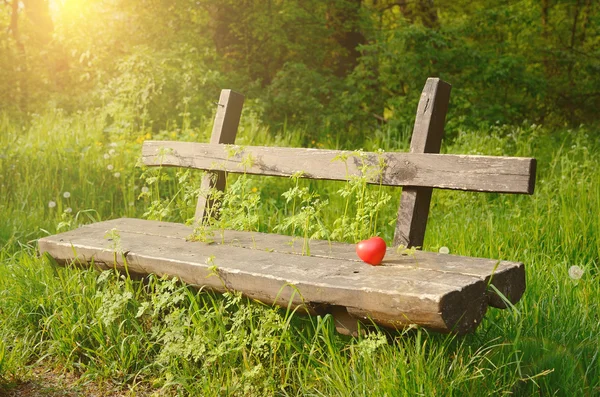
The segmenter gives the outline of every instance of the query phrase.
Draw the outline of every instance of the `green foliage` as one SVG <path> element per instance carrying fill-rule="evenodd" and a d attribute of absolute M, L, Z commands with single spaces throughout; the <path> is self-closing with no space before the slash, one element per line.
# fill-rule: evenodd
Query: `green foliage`
<path fill-rule="evenodd" d="M 299 172 L 291 177 L 294 182 L 294 186 L 282 194 L 285 199 L 286 206 L 291 208 L 289 215 L 282 220 L 280 224 L 275 227 L 273 231 L 280 232 L 290 232 L 294 235 L 298 229 L 303 237 L 303 254 L 310 255 L 310 239 L 324 239 L 328 237 L 329 233 L 321 218 L 323 211 L 328 204 L 328 200 L 321 200 L 319 193 L 310 191 L 309 187 L 300 187 L 298 183 L 303 173 Z"/>
<path fill-rule="evenodd" d="M 202 116 L 209 114 L 190 114 L 189 109 L 212 109 L 209 105 L 218 94 L 221 83 L 219 72 L 208 69 L 204 64 L 205 60 L 198 54 L 199 50 L 188 45 L 170 49 L 160 54 L 148 46 L 141 45 L 135 47 L 130 55 L 122 57 L 117 63 L 115 74 L 100 91 L 100 100 L 106 105 L 105 110 L 112 123 L 109 131 L 130 137 L 134 135 L 140 130 L 151 129 L 154 123 L 162 127 L 169 122 L 175 121 L 181 124 L 195 122 Z"/>
<path fill-rule="evenodd" d="M 219 215 L 219 225 L 221 229 L 228 229 L 254 231 L 258 231 L 260 220 L 259 209 L 260 199 L 260 195 L 253 185 L 253 181 L 245 175 L 236 178 L 233 183 L 228 184 Z"/>
<path fill-rule="evenodd" d="M 107 130 L 131 136 L 142 130 L 161 131 L 170 123 L 198 122 L 210 114 L 208 104 L 214 101 L 220 88 L 231 87 L 245 94 L 262 119 L 276 130 L 285 125 L 303 126 L 308 132 L 305 144 L 320 137 L 319 130 L 344 131 L 347 139 L 356 143 L 370 133 L 376 133 L 384 124 L 397 132 L 413 124 L 415 106 L 426 77 L 441 77 L 454 86 L 448 129 L 454 133 L 462 125 L 518 124 L 525 120 L 551 125 L 596 124 L 595 107 L 600 90 L 599 7 L 594 1 L 582 1 L 497 3 L 489 0 L 402 3 L 362 1 L 248 1 L 242 8 L 233 0 L 203 0 L 200 5 L 190 0 L 167 3 L 155 0 L 144 3 L 96 0 L 87 2 L 67 1 L 55 4 L 55 10 L 34 9 L 47 2 L 25 3 L 23 8 L 17 8 L 16 31 L 13 27 L 11 1 L 0 7 L 0 21 L 11 28 L 0 32 L 0 102 L 3 109 L 22 113 L 57 107 L 73 111 L 104 106 L 108 120 Z M 36 13 L 53 17 L 41 40 L 30 19 Z"/>
<path fill-rule="evenodd" d="M 593 395 L 600 390 L 599 329 L 600 187 L 598 154 L 597 101 L 600 84 L 598 3 L 590 1 L 500 3 L 488 0 L 419 2 L 365 1 L 256 1 L 208 0 L 148 1 L 56 1 L 51 24 L 34 22 L 48 15 L 48 2 L 18 2 L 15 32 L 11 0 L 0 5 L 0 52 L 0 374 L 0 390 L 26 379 L 32 364 L 46 365 L 82 376 L 80 383 L 110 382 L 135 394 L 141 386 L 159 393 L 190 395 L 478 395 L 519 394 Z M 454 85 L 444 150 L 453 153 L 530 156 L 538 158 L 537 191 L 533 197 L 441 191 L 434 193 L 425 250 L 449 247 L 453 254 L 502 258 L 526 263 L 528 288 L 522 301 L 508 311 L 490 310 L 476 334 L 458 338 L 413 329 L 391 337 L 378 332 L 352 339 L 337 335 L 331 317 L 306 317 L 246 300 L 235 293 L 213 294 L 153 276 L 141 281 L 113 272 L 64 268 L 37 256 L 32 242 L 38 237 L 104 219 L 126 216 L 181 222 L 191 220 L 198 194 L 218 195 L 223 204 L 213 210 L 221 214 L 196 237 L 209 239 L 222 228 L 283 232 L 302 237 L 306 254 L 312 237 L 354 242 L 377 233 L 390 241 L 400 192 L 366 184 L 365 176 L 332 183 L 229 175 L 226 193 L 199 192 L 202 173 L 134 167 L 144 138 L 207 141 L 219 89 L 233 88 L 247 96 L 237 142 L 245 144 L 407 150 L 417 102 L 426 77 L 439 76 Z M 364 175 L 381 171 L 365 164 Z M 108 234 L 117 248 L 119 233 Z"/>
<path fill-rule="evenodd" d="M 383 190 L 380 184 L 377 190 L 369 189 L 368 181 L 380 181 L 386 165 L 382 152 L 378 152 L 377 165 L 371 164 L 362 151 L 356 151 L 351 156 L 336 158 L 335 161 L 344 161 L 348 170 L 347 163 L 350 157 L 360 160 L 359 170 L 362 175 L 348 175 L 348 182 L 336 193 L 345 200 L 343 214 L 334 221 L 334 229 L 331 234 L 331 239 L 338 241 L 349 241 L 355 243 L 378 234 L 381 227 L 379 216 L 387 206 L 392 196 Z"/>
<path fill-rule="evenodd" d="M 277 72 L 268 88 L 269 92 L 269 100 L 266 106 L 266 114 L 271 120 L 280 121 L 285 120 L 290 123 L 297 124 L 312 125 L 312 118 L 316 116 L 320 118 L 322 123 L 328 112 L 325 105 L 334 92 L 334 83 L 336 78 L 330 75 L 325 76 L 317 71 L 309 69 L 304 63 L 286 63 L 281 70 Z"/>
<path fill-rule="evenodd" d="M 153 276 L 141 281 L 113 272 L 60 267 L 45 258 L 38 258 L 30 241 L 45 234 L 91 222 L 121 216 L 140 217 L 158 199 L 170 210 L 162 219 L 183 222 L 192 217 L 201 174 L 167 169 L 143 170 L 135 167 L 140 137 L 111 143 L 104 117 L 92 112 L 67 116 L 59 111 L 36 116 L 27 125 L 3 115 L 0 151 L 0 244 L 0 383 L 6 388 L 27 376 L 33 362 L 81 375 L 80 385 L 105 382 L 137 392 L 145 387 L 159 393 L 193 395 L 308 395 L 416 395 L 537 394 L 579 395 L 592 394 L 600 387 L 600 355 L 598 337 L 600 226 L 597 214 L 600 210 L 598 146 L 595 131 L 583 128 L 553 132 L 537 125 L 501 126 L 478 130 L 460 129 L 443 150 L 452 153 L 534 156 L 539 160 L 537 190 L 534 196 L 522 196 L 435 191 L 424 249 L 436 251 L 446 245 L 454 254 L 519 260 L 526 264 L 528 287 L 522 301 L 509 311 L 490 310 L 475 334 L 463 337 L 430 334 L 418 328 L 387 337 L 378 332 L 353 339 L 337 335 L 331 317 L 307 317 L 247 300 L 234 293 L 213 294 Z M 231 191 L 230 205 L 232 219 L 259 216 L 243 227 L 267 232 L 304 208 L 328 201 L 318 212 L 319 223 L 333 234 L 341 214 L 346 214 L 344 239 L 352 240 L 355 233 L 378 233 L 390 241 L 400 193 L 378 186 L 365 186 L 362 177 L 347 183 L 229 176 L 227 191 Z M 305 132 L 289 129 L 287 136 L 273 137 L 265 126 L 243 124 L 239 139 L 246 144 L 298 145 Z M 208 127 L 193 129 L 177 128 L 155 134 L 158 138 L 206 139 Z M 365 214 L 379 211 L 378 220 L 368 227 L 351 230 L 362 197 Z M 390 148 L 398 146 L 393 135 L 373 135 L 371 145 Z M 383 165 L 376 161 L 365 161 L 367 174 L 376 178 Z M 582 271 L 578 280 L 571 279 L 569 269 L 576 264 Z M 304 237 L 303 222 L 290 232 Z M 386 193 L 392 197 L 387 204 L 376 207 Z M 226 225 L 215 223 L 215 231 Z"/>

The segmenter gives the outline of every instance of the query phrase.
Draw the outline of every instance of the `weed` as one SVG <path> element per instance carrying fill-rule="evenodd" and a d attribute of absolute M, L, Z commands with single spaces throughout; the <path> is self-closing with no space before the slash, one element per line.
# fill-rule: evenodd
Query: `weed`
<path fill-rule="evenodd" d="M 37 256 L 32 241 L 46 234 L 120 216 L 146 216 L 156 219 L 184 222 L 192 217 L 203 173 L 168 169 L 150 171 L 134 167 L 141 140 L 150 138 L 148 131 L 106 131 L 106 120 L 92 111 L 70 116 L 54 111 L 34 116 L 28 125 L 0 116 L 0 368 L 0 389 L 8 382 L 28 377 L 29 364 L 36 362 L 82 375 L 82 382 L 111 382 L 126 389 L 142 383 L 160 394 L 203 395 L 503 395 L 595 395 L 600 389 L 600 327 L 598 319 L 600 296 L 600 165 L 596 132 L 581 129 L 553 132 L 523 127 L 461 132 L 444 147 L 447 152 L 535 156 L 539 163 L 536 193 L 531 197 L 443 191 L 434 192 L 424 250 L 448 245 L 456 255 L 500 257 L 525 263 L 528 287 L 522 300 L 507 311 L 490 310 L 475 334 L 462 337 L 431 334 L 417 327 L 389 337 L 387 345 L 380 333 L 350 338 L 338 335 L 330 316 L 301 317 L 298 309 L 282 310 L 230 293 L 224 295 L 198 290 L 177 281 L 152 276 L 137 281 L 119 273 L 53 266 Z M 290 223 L 285 233 L 350 241 L 375 234 L 390 237 L 394 230 L 386 220 L 395 218 L 399 193 L 378 185 L 368 186 L 363 176 L 345 183 L 291 180 L 260 179 L 229 175 L 227 191 L 232 198 L 211 192 L 225 204 L 227 215 L 211 225 L 213 232 L 230 226 L 223 222 L 235 220 L 236 227 L 270 231 L 293 215 L 303 214 Z M 285 131 L 278 135 L 258 125 L 243 125 L 239 139 L 242 143 L 298 147 L 304 131 Z M 188 126 L 179 131 L 184 139 L 207 137 L 211 126 L 195 129 Z M 398 148 L 394 140 L 377 135 L 368 143 L 374 147 Z M 379 172 L 384 166 L 375 159 L 363 163 Z M 171 130 L 153 133 L 155 138 L 170 137 Z M 359 154 L 338 161 L 363 161 Z"/>
<path fill-rule="evenodd" d="M 310 246 L 309 244 L 311 239 L 323 239 L 328 237 L 329 233 L 324 224 L 321 218 L 322 211 L 328 204 L 328 200 L 321 200 L 319 194 L 310 191 L 308 187 L 299 187 L 299 180 L 303 173 L 297 171 L 291 178 L 294 182 L 294 186 L 282 194 L 288 205 L 291 203 L 291 215 L 273 229 L 277 232 L 284 232 L 289 231 L 294 235 L 298 229 L 303 237 L 303 255 L 310 255 Z"/>
<path fill-rule="evenodd" d="M 343 161 L 346 165 L 348 182 L 336 193 L 345 200 L 343 215 L 334 221 L 334 228 L 331 234 L 332 240 L 357 242 L 379 234 L 379 223 L 380 213 L 385 209 L 392 197 L 382 189 L 381 182 L 386 165 L 382 151 L 378 152 L 376 162 L 370 161 L 363 151 L 356 151 L 349 155 L 337 156 L 333 161 Z M 359 167 L 360 175 L 349 175 L 347 162 L 351 157 L 359 160 Z M 369 189 L 368 183 L 374 180 L 380 182 L 376 191 Z M 354 211 L 354 216 L 350 215 Z"/>

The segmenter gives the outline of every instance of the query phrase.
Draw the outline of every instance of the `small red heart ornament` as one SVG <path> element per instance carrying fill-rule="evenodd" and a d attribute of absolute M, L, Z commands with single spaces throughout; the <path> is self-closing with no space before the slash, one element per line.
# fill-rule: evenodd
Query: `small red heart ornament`
<path fill-rule="evenodd" d="M 356 252 L 359 258 L 365 262 L 373 266 L 380 265 L 386 253 L 386 242 L 380 237 L 376 236 L 359 242 L 356 247 Z"/>

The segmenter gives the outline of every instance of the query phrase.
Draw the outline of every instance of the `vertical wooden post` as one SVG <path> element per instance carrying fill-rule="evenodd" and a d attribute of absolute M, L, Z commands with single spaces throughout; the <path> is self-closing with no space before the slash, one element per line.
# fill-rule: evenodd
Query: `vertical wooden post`
<path fill-rule="evenodd" d="M 244 99 L 243 95 L 231 90 L 222 90 L 221 92 L 210 141 L 211 144 L 234 144 L 241 115 Z M 207 198 L 208 192 L 212 189 L 217 189 L 224 192 L 226 182 L 225 173 L 222 171 L 218 171 L 211 175 L 205 175 L 202 180 L 201 189 L 196 208 L 195 217 L 195 223 L 205 222 L 213 202 Z"/>
<path fill-rule="evenodd" d="M 444 132 L 444 125 L 450 97 L 451 85 L 437 78 L 429 78 L 426 83 L 419 102 L 411 142 L 410 153 L 439 153 Z M 397 219 L 394 241 L 394 246 L 403 245 L 407 247 L 422 247 L 424 239 L 433 189 L 426 187 L 415 187 L 407 186 L 403 187 Z"/>

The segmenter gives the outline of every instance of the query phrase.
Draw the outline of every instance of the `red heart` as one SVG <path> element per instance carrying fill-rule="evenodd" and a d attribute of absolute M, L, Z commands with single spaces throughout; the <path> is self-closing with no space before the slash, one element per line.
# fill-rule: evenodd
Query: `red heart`
<path fill-rule="evenodd" d="M 376 236 L 369 239 L 359 242 L 356 247 L 356 252 L 360 259 L 367 263 L 375 266 L 381 264 L 382 261 L 386 253 L 386 242 L 380 237 Z"/>

